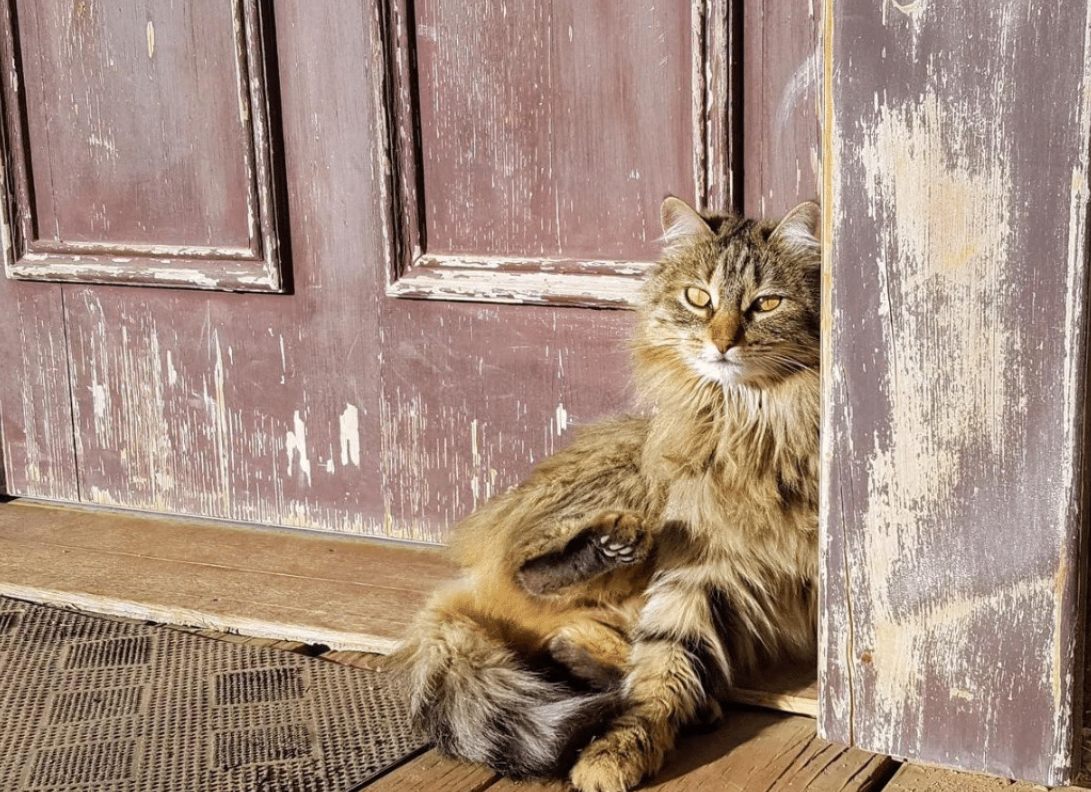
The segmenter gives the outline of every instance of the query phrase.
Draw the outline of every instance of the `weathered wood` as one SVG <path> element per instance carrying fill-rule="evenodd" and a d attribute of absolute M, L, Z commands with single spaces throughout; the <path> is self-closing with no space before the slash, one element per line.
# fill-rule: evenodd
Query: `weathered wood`
<path fill-rule="evenodd" d="M 72 432 L 67 430 L 73 420 L 69 386 L 68 354 L 64 324 L 64 307 L 61 287 L 47 284 L 19 284 L 0 278 L 0 385 L 0 407 L 3 411 L 1 423 L 4 469 L 4 492 L 52 499 L 75 500 L 79 498 L 76 454 Z"/>
<path fill-rule="evenodd" d="M 996 777 L 949 770 L 910 763 L 906 763 L 900 767 L 884 788 L 884 792 L 1000 792 L 1047 792 L 1043 787 Z M 1054 792 L 1065 792 L 1058 787 Z"/>
<path fill-rule="evenodd" d="M 701 790 L 723 789 L 735 792 L 877 792 L 892 774 L 897 763 L 885 757 L 874 756 L 863 751 L 835 746 L 816 737 L 814 721 L 808 718 L 741 709 L 727 711 L 724 727 L 711 734 L 683 737 L 660 773 L 642 786 L 642 790 L 662 792 L 687 792 Z M 520 784 L 502 779 L 489 788 L 495 792 L 559 792 L 567 788 L 563 782 Z"/>
<path fill-rule="evenodd" d="M 819 17 L 822 4 L 811 0 L 744 0 L 742 39 L 742 156 L 742 208 L 749 216 L 779 216 L 800 202 L 818 196 L 821 25 Z"/>
<path fill-rule="evenodd" d="M 330 650 L 319 655 L 322 659 L 356 668 L 380 672 L 387 669 L 387 656 L 379 654 L 346 650 Z"/>
<path fill-rule="evenodd" d="M 427 2 L 408 7 L 395 1 L 379 23 L 386 36 L 389 89 L 378 97 L 383 112 L 391 117 L 386 159 L 395 165 L 387 209 L 392 282 L 388 292 L 393 296 L 593 307 L 628 307 L 640 283 L 597 283 L 579 264 L 581 259 L 650 260 L 659 231 L 653 210 L 669 191 L 720 207 L 733 198 L 736 136 L 728 137 L 739 96 L 731 91 L 732 3 L 697 1 L 689 8 L 649 4 L 640 8 L 580 3 L 525 3 L 510 15 L 504 6 L 482 6 L 475 11 Z M 465 259 L 489 258 L 492 271 L 487 278 L 466 269 Z M 526 265 L 534 255 L 547 277 Z M 693 134 L 679 134 L 690 120 Z"/>
<path fill-rule="evenodd" d="M 69 5 L 6 0 L 0 4 L 0 49 L 8 67 L 2 72 L 6 168 L 2 187 L 13 213 L 5 216 L 5 261 L 9 277 L 104 283 L 114 282 L 262 291 L 281 290 L 271 118 L 264 81 L 268 69 L 259 0 L 236 0 L 197 12 L 189 6 L 150 2 L 115 5 L 80 2 Z"/>
<path fill-rule="evenodd" d="M 437 792 L 478 792 L 491 787 L 497 778 L 495 774 L 483 768 L 443 757 L 434 751 L 429 751 L 395 769 L 364 787 L 369 792 L 414 792 L 419 789 Z"/>
<path fill-rule="evenodd" d="M 818 708 L 817 675 L 814 663 L 786 664 L 779 666 L 763 668 L 759 672 L 740 680 L 730 696 L 732 701 L 742 704 L 748 704 L 817 718 Z"/>
<path fill-rule="evenodd" d="M 877 4 L 863 0 L 826 1 L 826 169 L 824 242 L 827 248 L 824 457 L 821 728 L 827 737 L 899 756 L 1050 784 L 1067 783 L 1076 762 L 1079 601 L 1086 389 L 1088 141 L 1091 137 L 1088 4 Z"/>
<path fill-rule="evenodd" d="M 374 122 L 369 95 L 355 89 L 330 96 L 332 74 L 359 74 L 369 80 L 366 8 L 276 3 L 278 58 L 300 65 L 283 73 L 279 84 L 289 179 L 290 238 L 298 247 L 292 258 L 295 293 L 290 297 L 97 287 L 74 287 L 67 316 L 74 361 L 72 384 L 85 499 L 95 503 L 355 533 L 410 533 L 386 528 L 378 465 L 380 332 L 377 305 L 385 279 L 380 269 L 382 232 L 372 207 L 379 206 L 378 175 L 370 169 L 367 132 Z"/>
<path fill-rule="evenodd" d="M 289 533 L 174 519 L 43 506 L 15 502 L 0 505 L 0 593 L 7 596 L 102 613 L 241 633 L 245 635 L 374 652 L 389 652 L 432 590 L 453 575 L 453 568 L 433 551 L 418 548 L 381 545 L 358 538 Z"/>

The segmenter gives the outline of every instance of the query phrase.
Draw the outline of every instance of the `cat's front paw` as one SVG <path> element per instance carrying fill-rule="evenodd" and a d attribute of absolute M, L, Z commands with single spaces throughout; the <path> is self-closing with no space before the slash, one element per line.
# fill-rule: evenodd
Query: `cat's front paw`
<path fill-rule="evenodd" d="M 640 515 L 630 512 L 608 512 L 599 516 L 590 526 L 590 532 L 595 538 L 595 550 L 608 561 L 613 563 L 634 564 L 646 559 L 651 549 L 651 535 L 644 525 L 643 519 Z"/>
<path fill-rule="evenodd" d="M 662 760 L 662 753 L 650 745 L 646 735 L 640 734 L 633 728 L 614 729 L 601 738 L 592 742 L 584 749 L 570 774 L 570 782 L 580 792 L 625 792 L 635 787 L 648 774 L 656 771 Z"/>

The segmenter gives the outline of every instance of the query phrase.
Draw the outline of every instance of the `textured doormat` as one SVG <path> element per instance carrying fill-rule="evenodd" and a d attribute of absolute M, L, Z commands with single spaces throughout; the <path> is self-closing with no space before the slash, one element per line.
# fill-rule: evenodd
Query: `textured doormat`
<path fill-rule="evenodd" d="M 423 742 L 411 733 L 404 705 L 383 674 L 283 651 L 228 643 L 165 628 L 96 617 L 0 598 L 0 785 L 5 790 L 43 792 L 346 792 L 419 749 Z"/>

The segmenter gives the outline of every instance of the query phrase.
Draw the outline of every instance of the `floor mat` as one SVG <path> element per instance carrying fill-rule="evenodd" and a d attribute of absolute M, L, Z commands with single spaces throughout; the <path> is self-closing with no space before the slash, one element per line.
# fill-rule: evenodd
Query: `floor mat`
<path fill-rule="evenodd" d="M 386 675 L 283 651 L 233 644 L 164 628 L 86 615 L 0 598 L 0 775 L 4 788 L 30 792 L 173 792 L 345 792 L 422 747 L 423 742 L 411 733 L 401 697 L 391 690 Z"/>

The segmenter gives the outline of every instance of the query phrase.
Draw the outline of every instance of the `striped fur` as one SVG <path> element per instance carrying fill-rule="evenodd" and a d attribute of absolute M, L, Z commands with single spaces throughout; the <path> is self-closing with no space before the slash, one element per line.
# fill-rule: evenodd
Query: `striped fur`
<path fill-rule="evenodd" d="M 414 716 L 444 751 L 519 777 L 571 769 L 570 780 L 582 792 L 621 792 L 658 770 L 680 727 L 719 713 L 718 700 L 740 673 L 775 656 L 813 654 L 817 571 L 817 528 L 819 268 L 815 204 L 802 204 L 778 225 L 725 215 L 700 216 L 681 201 L 669 198 L 663 206 L 665 253 L 647 285 L 634 350 L 639 389 L 651 408 L 651 418 L 618 419 L 590 428 L 514 490 L 491 501 L 456 528 L 454 550 L 467 573 L 460 583 L 434 597 L 398 655 L 410 682 Z"/>

